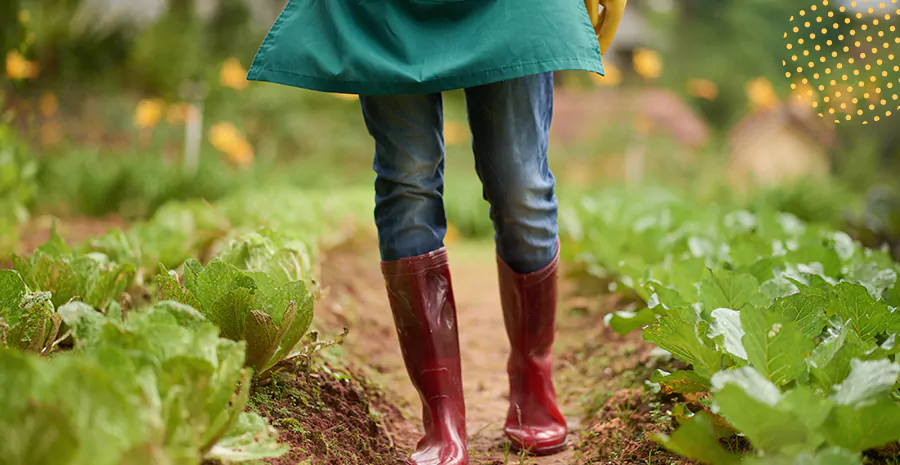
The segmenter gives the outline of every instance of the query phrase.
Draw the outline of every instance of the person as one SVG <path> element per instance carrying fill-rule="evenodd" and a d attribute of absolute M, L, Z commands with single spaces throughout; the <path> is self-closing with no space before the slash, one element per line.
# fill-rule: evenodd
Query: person
<path fill-rule="evenodd" d="M 598 35 L 585 4 L 572 0 L 291 0 L 272 26 L 255 57 L 247 78 L 325 92 L 359 94 L 366 128 L 374 140 L 375 214 L 384 279 L 408 375 L 421 397 L 425 434 L 408 460 L 408 464 L 461 465 L 469 462 L 455 304 L 444 238 L 448 226 L 442 201 L 444 157 L 442 91 L 464 89 L 477 172 L 494 226 L 502 310 L 511 347 L 508 363 L 510 406 L 504 429 L 513 449 L 538 454 L 552 454 L 566 447 L 568 428 L 559 410 L 551 374 L 551 347 L 554 341 L 559 249 L 555 179 L 548 166 L 548 140 L 553 104 L 553 71 L 573 69 L 603 74 Z M 614 32 L 600 28 L 600 44 Z"/>

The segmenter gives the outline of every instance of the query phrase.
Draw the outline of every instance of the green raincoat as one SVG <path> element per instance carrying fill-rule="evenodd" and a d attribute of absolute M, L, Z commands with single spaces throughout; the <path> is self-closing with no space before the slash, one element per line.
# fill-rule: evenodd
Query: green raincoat
<path fill-rule="evenodd" d="M 368 95 L 401 94 L 424 94 L 476 86 L 549 71 L 582 70 L 603 74 L 599 47 L 583 0 L 290 0 L 263 42 L 250 69 L 248 79 L 271 82 L 320 91 Z"/>

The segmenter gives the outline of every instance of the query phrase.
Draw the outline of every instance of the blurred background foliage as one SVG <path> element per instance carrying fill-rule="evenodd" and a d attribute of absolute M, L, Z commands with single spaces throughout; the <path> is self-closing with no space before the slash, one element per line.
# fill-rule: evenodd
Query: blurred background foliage
<path fill-rule="evenodd" d="M 3 164 L 3 224 L 20 223 L 30 215 L 115 216 L 128 220 L 147 217 L 169 199 L 214 198 L 243 187 L 285 183 L 327 188 L 371 183 L 371 143 L 362 123 L 355 96 L 323 94 L 244 80 L 257 47 L 286 0 L 6 0 L 0 3 L 0 53 L 5 59 L 5 72 L 0 78 L 0 158 Z M 603 185 L 663 185 L 711 201 L 735 201 L 751 207 L 776 204 L 809 220 L 862 224 L 867 202 L 892 197 L 900 172 L 900 140 L 896 116 L 872 125 L 847 124 L 810 130 L 807 119 L 793 116 L 791 83 L 782 69 L 789 18 L 811 3 L 807 0 L 631 0 L 622 31 L 606 59 L 607 77 L 559 72 L 557 109 L 552 150 L 562 198 Z M 446 94 L 448 163 L 447 210 L 456 232 L 468 236 L 490 236 L 491 227 L 472 161 L 464 104 L 459 91 Z M 803 162 L 791 179 L 736 181 L 750 171 L 761 177 L 765 162 L 748 162 L 769 151 L 778 160 L 795 157 Z M 745 142 L 771 140 L 769 147 Z M 888 194 L 871 196 L 873 186 Z"/>

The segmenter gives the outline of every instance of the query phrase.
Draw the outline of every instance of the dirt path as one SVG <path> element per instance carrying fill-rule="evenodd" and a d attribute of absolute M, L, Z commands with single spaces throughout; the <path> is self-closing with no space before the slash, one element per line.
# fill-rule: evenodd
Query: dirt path
<path fill-rule="evenodd" d="M 492 245 L 485 242 L 471 243 L 452 244 L 449 249 L 454 290 L 457 303 L 464 383 L 473 464 L 492 464 L 567 465 L 575 463 L 572 450 L 547 458 L 519 457 L 505 452 L 502 427 L 508 407 L 505 362 L 509 347 L 503 324 Z M 368 361 L 367 366 L 377 372 L 374 377 L 385 389 L 398 395 L 406 404 L 406 410 L 415 429 L 414 437 L 400 438 L 397 443 L 411 447 L 420 431 L 417 396 L 407 377 L 393 326 L 387 299 L 380 276 L 378 259 L 374 251 L 360 248 L 356 261 L 347 256 L 343 263 L 334 264 L 324 271 L 323 282 L 327 284 L 346 281 L 335 275 L 354 276 L 353 282 L 337 285 L 331 289 L 333 306 L 324 318 L 338 319 L 329 324 L 343 324 L 351 328 L 351 335 L 346 341 L 343 348 L 359 359 Z M 580 409 L 564 407 L 574 434 L 579 427 L 571 420 L 578 417 Z M 340 261 L 341 256 L 328 259 Z M 560 398 L 569 397 L 560 392 Z"/>

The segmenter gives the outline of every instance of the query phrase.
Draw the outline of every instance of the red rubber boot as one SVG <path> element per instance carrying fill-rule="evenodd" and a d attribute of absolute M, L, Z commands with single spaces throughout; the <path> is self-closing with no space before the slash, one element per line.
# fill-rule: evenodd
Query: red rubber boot
<path fill-rule="evenodd" d="M 410 379 L 419 393 L 422 403 L 425 435 L 419 442 L 416 450 L 406 461 L 412 465 L 468 465 L 465 406 L 463 396 L 456 312 L 446 251 L 442 248 L 429 254 L 390 262 L 382 262 L 382 269 L 404 359 Z"/>
<path fill-rule="evenodd" d="M 500 290 L 505 323 L 511 346 L 508 368 L 510 384 L 510 407 L 505 427 L 505 431 L 513 449 L 526 451 L 536 455 L 548 455 L 561 451 L 566 447 L 568 430 L 565 419 L 558 408 L 556 394 L 552 379 L 551 347 L 554 341 L 557 294 L 557 272 L 559 259 L 558 254 L 545 269 L 528 274 L 517 274 L 498 256 Z"/>

